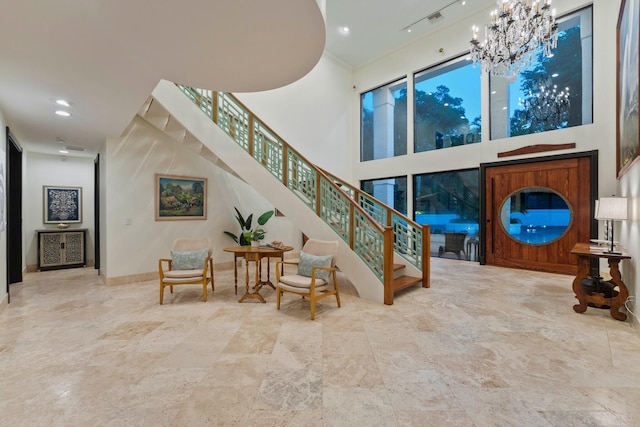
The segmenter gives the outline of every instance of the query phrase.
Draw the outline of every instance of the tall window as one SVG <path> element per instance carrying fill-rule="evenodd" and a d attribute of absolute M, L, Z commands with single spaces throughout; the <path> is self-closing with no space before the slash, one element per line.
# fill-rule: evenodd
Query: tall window
<path fill-rule="evenodd" d="M 361 99 L 361 161 L 366 161 L 387 158 L 407 154 L 407 82 L 405 78 L 362 94 Z"/>
<path fill-rule="evenodd" d="M 402 177 L 388 178 L 383 179 L 367 180 L 361 181 L 361 189 L 365 192 L 405 215 L 407 214 L 407 176 Z"/>
<path fill-rule="evenodd" d="M 414 216 L 417 223 L 431 225 L 431 234 L 442 234 L 446 232 L 464 232 L 470 237 L 477 235 L 479 226 L 479 169 L 471 169 L 459 171 L 431 173 L 414 176 Z"/>
<path fill-rule="evenodd" d="M 557 47 L 548 58 L 539 53 L 537 60 L 530 68 L 519 73 L 515 78 L 509 79 L 491 76 L 490 84 L 491 138 L 495 139 L 535 133 L 592 123 L 592 8 L 588 7 L 558 19 L 559 33 Z"/>
<path fill-rule="evenodd" d="M 415 95 L 415 152 L 419 152 L 481 142 L 481 75 L 479 67 L 473 67 L 472 63 L 466 60 L 459 59 L 428 69 L 415 75 L 414 91 Z"/>

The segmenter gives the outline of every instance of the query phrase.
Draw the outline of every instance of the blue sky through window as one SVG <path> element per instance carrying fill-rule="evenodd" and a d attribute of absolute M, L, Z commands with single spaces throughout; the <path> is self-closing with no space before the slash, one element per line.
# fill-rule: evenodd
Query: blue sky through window
<path fill-rule="evenodd" d="M 437 87 L 441 85 L 450 89 L 450 96 L 463 99 L 462 106 L 465 110 L 465 116 L 471 122 L 476 118 L 481 116 L 481 94 L 479 88 L 479 83 L 481 76 L 480 66 L 475 66 L 469 61 L 463 61 L 460 67 L 457 63 L 455 68 L 446 67 L 439 75 L 432 72 L 427 72 L 428 78 L 424 80 L 416 79 L 416 89 L 427 93 L 436 91 Z"/>

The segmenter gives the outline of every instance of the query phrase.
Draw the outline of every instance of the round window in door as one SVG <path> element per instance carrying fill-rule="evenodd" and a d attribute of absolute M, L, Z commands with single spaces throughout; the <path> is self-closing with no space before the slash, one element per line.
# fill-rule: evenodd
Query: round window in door
<path fill-rule="evenodd" d="M 560 239 L 568 229 L 572 219 L 572 212 L 567 202 L 560 194 L 549 188 L 529 187 L 517 191 L 508 196 L 502 203 L 500 210 L 500 223 L 505 232 L 514 239 L 523 243 L 535 245 L 544 245 Z"/>

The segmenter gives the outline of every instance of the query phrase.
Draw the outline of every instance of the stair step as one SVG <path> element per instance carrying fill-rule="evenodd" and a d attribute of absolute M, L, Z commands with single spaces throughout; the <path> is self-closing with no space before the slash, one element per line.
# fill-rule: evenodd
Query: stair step
<path fill-rule="evenodd" d="M 393 270 L 396 271 L 400 270 L 406 267 L 405 264 L 403 264 L 397 263 L 399 264 L 394 263 L 393 266 Z"/>
<path fill-rule="evenodd" d="M 401 276 L 393 280 L 391 286 L 394 293 L 409 287 L 422 283 L 422 278 L 418 277 L 409 276 Z"/>

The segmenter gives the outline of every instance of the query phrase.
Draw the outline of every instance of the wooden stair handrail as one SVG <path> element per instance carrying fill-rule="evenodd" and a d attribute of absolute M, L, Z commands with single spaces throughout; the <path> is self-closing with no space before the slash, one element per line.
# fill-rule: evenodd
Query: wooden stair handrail
<path fill-rule="evenodd" d="M 235 134 L 237 125 L 245 126 L 248 136 L 247 151 L 253 158 L 254 148 L 254 123 L 258 123 L 275 138 L 277 143 L 282 145 L 282 184 L 289 189 L 288 182 L 287 160 L 292 152 L 315 172 L 316 179 L 315 204 L 317 216 L 321 216 L 321 180 L 323 179 L 349 202 L 349 247 L 354 251 L 354 242 L 353 237 L 355 233 L 354 218 L 354 211 L 357 210 L 383 237 L 383 272 L 384 304 L 393 304 L 393 290 L 392 285 L 393 277 L 394 231 L 392 225 L 392 214 L 402 219 L 415 228 L 422 230 L 422 287 L 430 287 L 430 264 L 429 249 L 425 258 L 425 247 L 429 248 L 430 235 L 428 225 L 422 226 L 394 209 L 320 168 L 310 161 L 275 132 L 257 116 L 243 103 L 231 93 L 211 91 L 211 98 L 190 87 L 176 84 L 182 91 L 193 97 L 192 101 L 202 110 L 202 97 L 211 103 L 211 120 L 218 126 L 218 112 L 219 96 L 227 96 L 247 114 L 247 124 L 243 124 L 244 116 L 239 120 L 229 109 L 229 134 L 235 141 Z M 359 197 L 353 198 L 335 182 L 336 180 L 347 185 L 354 191 L 354 195 L 366 194 L 367 198 L 374 200 L 387 210 L 387 224 L 380 224 L 358 203 Z"/>

